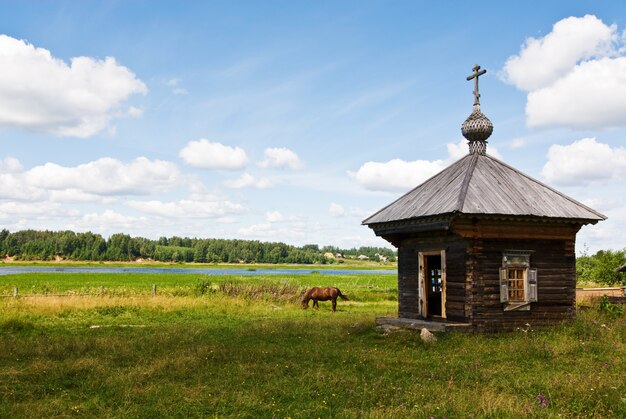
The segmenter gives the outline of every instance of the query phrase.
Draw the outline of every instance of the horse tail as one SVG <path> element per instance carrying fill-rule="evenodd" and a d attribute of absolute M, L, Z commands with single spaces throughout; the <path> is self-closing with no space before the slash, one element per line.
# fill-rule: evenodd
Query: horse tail
<path fill-rule="evenodd" d="M 339 297 L 343 300 L 350 300 L 344 295 L 343 295 L 339 289 L 337 289 L 338 293 L 338 297 Z"/>

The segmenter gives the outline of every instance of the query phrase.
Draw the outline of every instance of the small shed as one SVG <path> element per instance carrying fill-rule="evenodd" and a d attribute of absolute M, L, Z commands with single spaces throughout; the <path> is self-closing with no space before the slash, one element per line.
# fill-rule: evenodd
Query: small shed
<path fill-rule="evenodd" d="M 400 319 L 424 319 L 437 321 L 466 323 L 476 330 L 503 330 L 530 325 L 539 327 L 575 317 L 575 245 L 576 235 L 582 226 L 604 220 L 605 216 L 487 154 L 487 141 L 493 130 L 492 122 L 480 111 L 478 77 L 486 72 L 475 65 L 473 74 L 466 79 L 475 81 L 473 111 L 463 124 L 461 130 L 469 145 L 469 154 L 464 157 L 363 221 L 373 232 L 398 248 L 398 314 Z"/>

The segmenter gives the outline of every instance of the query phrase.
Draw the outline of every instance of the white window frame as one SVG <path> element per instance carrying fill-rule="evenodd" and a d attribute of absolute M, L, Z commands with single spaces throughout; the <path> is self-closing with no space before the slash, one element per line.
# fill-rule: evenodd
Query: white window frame
<path fill-rule="evenodd" d="M 530 259 L 532 251 L 524 250 L 507 250 L 503 251 L 502 266 L 500 269 L 500 301 L 505 304 L 504 311 L 521 310 L 530 310 L 530 303 L 538 301 L 537 284 L 537 268 L 531 268 Z M 524 269 L 524 301 L 510 301 L 509 294 L 509 269 Z"/>

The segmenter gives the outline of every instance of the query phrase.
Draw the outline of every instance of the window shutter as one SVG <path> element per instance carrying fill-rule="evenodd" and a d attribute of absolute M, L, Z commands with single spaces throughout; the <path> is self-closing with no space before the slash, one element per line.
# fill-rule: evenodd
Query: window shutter
<path fill-rule="evenodd" d="M 504 303 L 509 301 L 508 278 L 508 272 L 507 268 L 501 268 L 500 271 L 500 301 Z"/>
<path fill-rule="evenodd" d="M 529 297 L 528 301 L 531 302 L 536 302 L 538 301 L 537 290 L 537 269 L 529 269 L 528 273 Z"/>

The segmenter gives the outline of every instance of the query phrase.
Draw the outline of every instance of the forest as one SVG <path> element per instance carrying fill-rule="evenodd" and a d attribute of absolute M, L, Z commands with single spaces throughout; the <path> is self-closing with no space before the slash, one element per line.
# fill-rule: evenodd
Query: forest
<path fill-rule="evenodd" d="M 279 242 L 265 242 L 250 240 L 185 238 L 174 236 L 169 238 L 165 237 L 154 240 L 122 234 L 113 234 L 107 240 L 99 234 L 89 232 L 79 233 L 71 231 L 47 231 L 25 230 L 11 233 L 4 228 L 0 233 L 0 255 L 5 255 L 15 260 L 32 261 L 47 261 L 59 258 L 78 261 L 134 261 L 144 259 L 165 262 L 230 263 L 284 263 L 313 264 L 340 263 L 344 259 L 355 259 L 362 255 L 367 256 L 369 260 L 379 261 L 379 255 L 390 261 L 396 261 L 396 251 L 381 247 L 364 247 L 344 249 L 333 246 L 320 246 L 316 244 L 309 244 L 299 247 Z M 326 253 L 341 254 L 341 258 L 324 257 Z"/>

